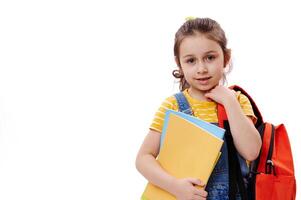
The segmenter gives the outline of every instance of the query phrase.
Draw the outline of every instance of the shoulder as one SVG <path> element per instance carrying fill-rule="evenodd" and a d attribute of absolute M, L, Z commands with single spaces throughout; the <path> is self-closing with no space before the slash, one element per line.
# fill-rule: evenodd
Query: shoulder
<path fill-rule="evenodd" d="M 250 104 L 250 102 L 247 96 L 243 94 L 239 91 L 236 91 L 235 93 L 238 100 L 241 104 Z"/>
<path fill-rule="evenodd" d="M 171 95 L 164 99 L 161 105 L 161 107 L 168 109 L 177 110 L 177 101 L 174 95 Z"/>
<path fill-rule="evenodd" d="M 173 110 L 178 111 L 177 102 L 176 103 L 176 99 L 173 95 L 164 99 L 159 108 L 155 114 L 154 118 L 150 127 L 150 130 L 154 130 L 160 133 L 162 132 L 165 116 L 167 110 Z"/>
<path fill-rule="evenodd" d="M 251 103 L 247 96 L 243 94 L 239 91 L 237 91 L 236 94 L 236 96 L 245 115 L 249 116 L 253 122 L 255 124 L 257 120 L 257 118 L 254 113 Z"/>

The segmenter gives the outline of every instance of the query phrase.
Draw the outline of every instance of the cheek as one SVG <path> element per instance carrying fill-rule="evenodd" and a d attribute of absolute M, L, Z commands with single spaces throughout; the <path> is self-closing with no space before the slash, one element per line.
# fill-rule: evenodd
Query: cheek
<path fill-rule="evenodd" d="M 183 70 L 184 77 L 187 79 L 189 76 L 189 72 L 187 70 Z"/>
<path fill-rule="evenodd" d="M 224 68 L 223 65 L 218 65 L 220 66 L 216 66 L 214 72 L 212 73 L 219 75 L 217 76 L 222 77 L 224 72 Z"/>
<path fill-rule="evenodd" d="M 186 80 L 189 79 L 190 79 L 190 78 L 193 74 L 193 70 L 185 68 L 183 68 L 183 73 Z"/>

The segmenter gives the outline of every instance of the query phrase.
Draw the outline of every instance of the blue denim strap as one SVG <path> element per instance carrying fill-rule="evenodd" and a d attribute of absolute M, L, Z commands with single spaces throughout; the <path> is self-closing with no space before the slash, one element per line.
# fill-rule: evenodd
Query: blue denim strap
<path fill-rule="evenodd" d="M 179 109 L 179 111 L 184 113 L 186 114 L 193 115 L 193 113 L 190 105 L 186 98 L 182 92 L 178 92 L 180 93 L 177 93 L 174 95 L 177 101 Z"/>

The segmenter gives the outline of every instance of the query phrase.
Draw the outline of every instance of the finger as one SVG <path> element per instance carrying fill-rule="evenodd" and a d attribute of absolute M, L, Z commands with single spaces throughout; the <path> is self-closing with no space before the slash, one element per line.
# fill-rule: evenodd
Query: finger
<path fill-rule="evenodd" d="M 204 185 L 205 187 L 204 181 L 203 183 L 200 179 L 194 178 L 188 178 L 188 181 L 195 185 L 198 185 L 203 187 Z"/>
<path fill-rule="evenodd" d="M 194 194 L 199 196 L 207 198 L 206 197 L 208 196 L 208 192 L 203 189 L 195 189 Z"/>
<path fill-rule="evenodd" d="M 206 200 L 206 197 L 202 197 L 198 195 L 194 195 L 192 198 L 192 200 Z"/>
<path fill-rule="evenodd" d="M 212 98 L 212 96 L 210 92 L 207 92 L 207 94 L 206 92 L 204 96 L 208 98 Z"/>

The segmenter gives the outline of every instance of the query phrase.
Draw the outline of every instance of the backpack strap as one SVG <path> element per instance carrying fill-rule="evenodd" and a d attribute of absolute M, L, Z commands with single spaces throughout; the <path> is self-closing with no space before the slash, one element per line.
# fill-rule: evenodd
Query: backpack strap
<path fill-rule="evenodd" d="M 190 105 L 186 98 L 182 92 L 178 92 L 180 93 L 177 93 L 174 95 L 177 101 L 179 109 L 179 111 L 184 113 L 186 114 L 193 115 L 193 113 Z"/>
<path fill-rule="evenodd" d="M 261 156 L 259 158 L 259 166 L 258 164 L 259 173 L 262 172 L 266 174 L 271 174 L 272 172 L 275 176 L 276 174 L 274 167 L 274 164 L 272 160 L 273 149 L 274 149 L 275 128 L 272 124 L 268 123 L 266 123 L 264 128 L 262 141 L 263 141 L 261 152 Z"/>
<path fill-rule="evenodd" d="M 241 167 L 247 167 L 245 160 L 244 163 L 239 160 L 238 154 L 234 144 L 228 121 L 225 121 L 223 126 L 226 131 L 225 135 L 225 139 L 227 143 L 228 154 L 229 172 L 229 199 L 232 200 L 236 200 L 237 188 L 238 185 L 239 192 L 242 200 L 246 200 L 248 199 L 247 194 L 247 189 L 246 189 L 241 169 Z"/>

